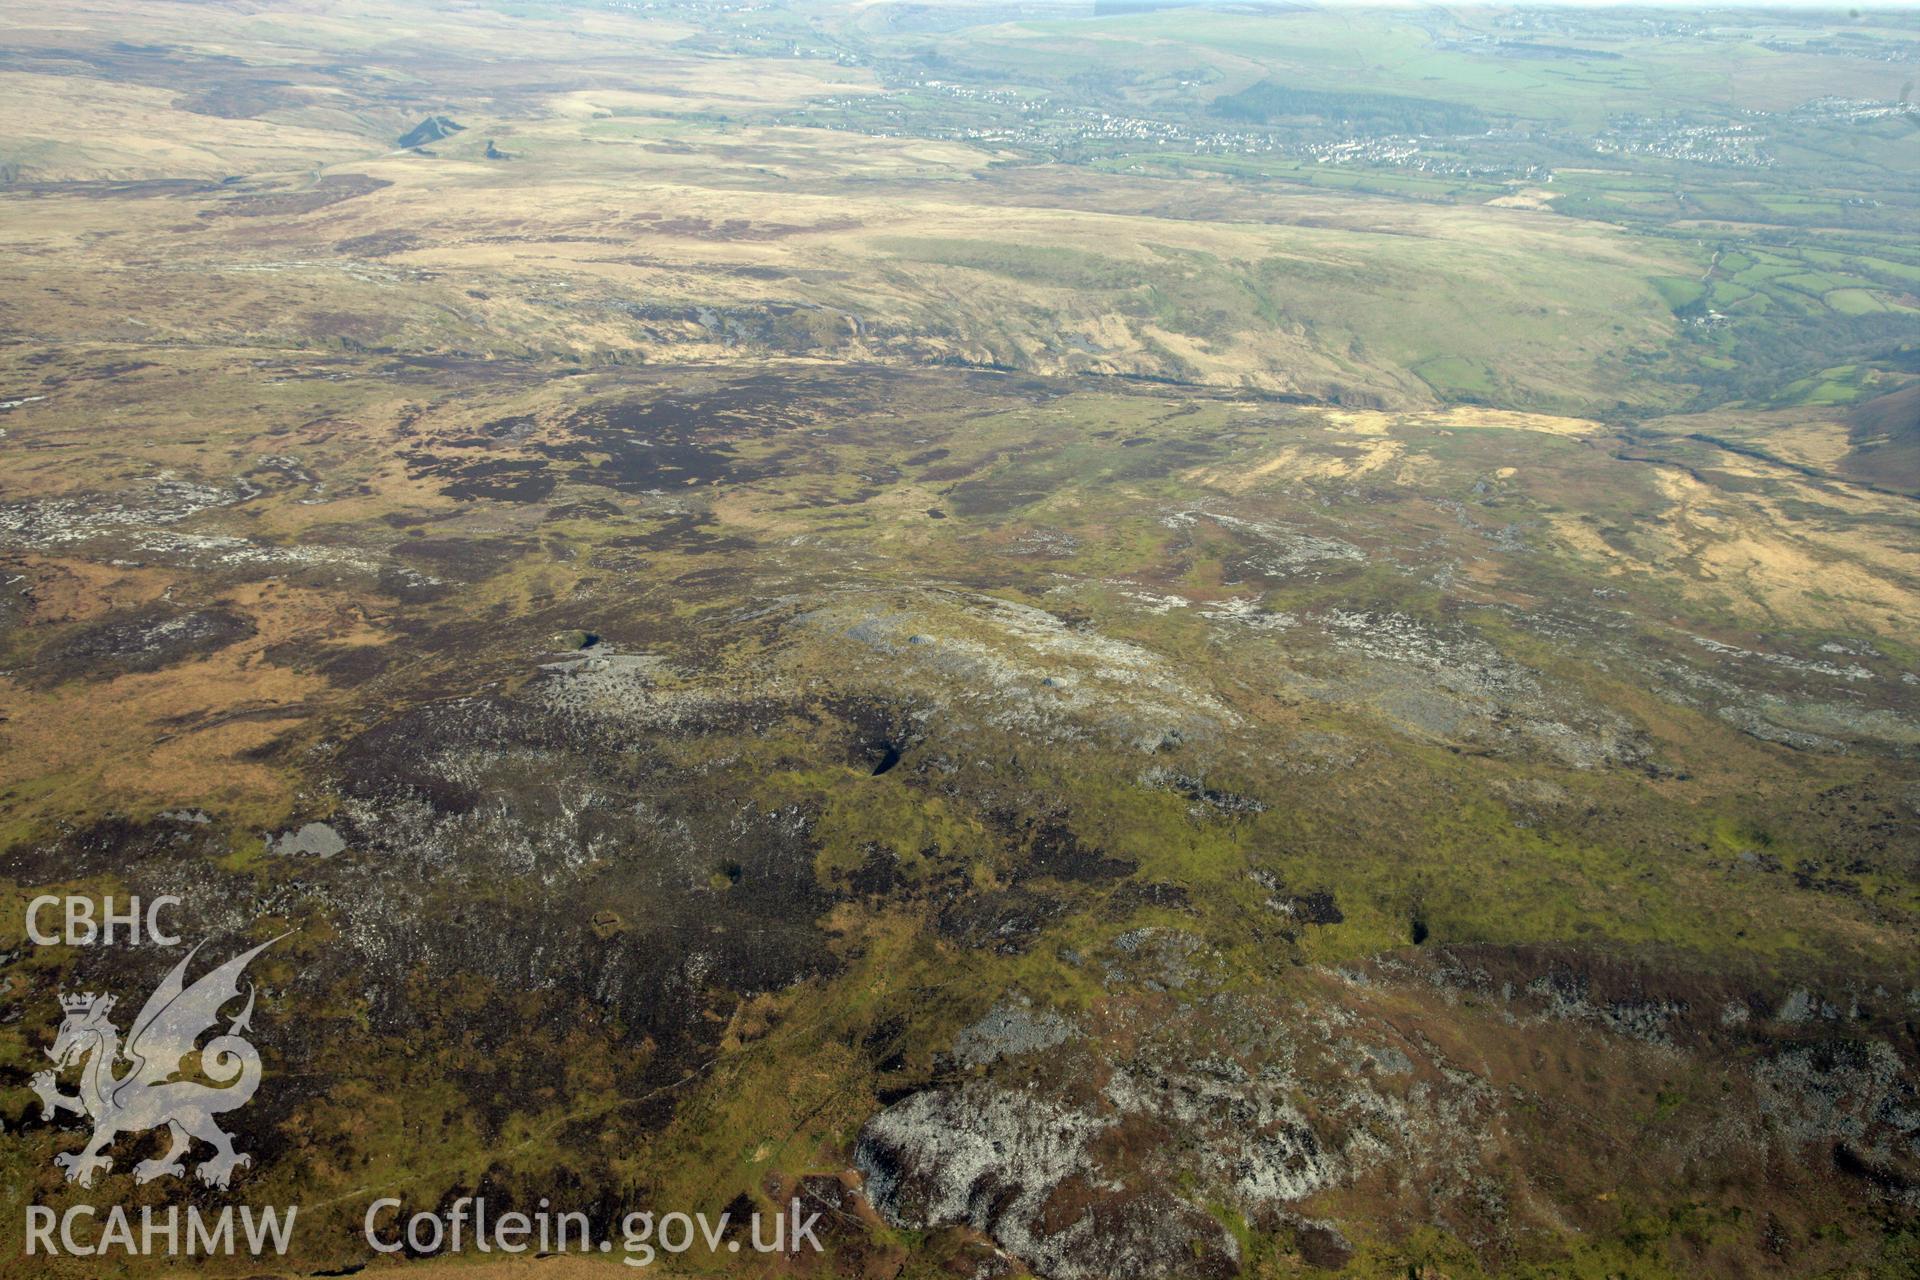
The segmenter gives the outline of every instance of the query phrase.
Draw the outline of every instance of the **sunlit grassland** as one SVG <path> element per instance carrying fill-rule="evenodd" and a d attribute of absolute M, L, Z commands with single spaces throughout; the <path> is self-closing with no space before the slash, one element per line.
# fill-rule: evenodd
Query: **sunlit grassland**
<path fill-rule="evenodd" d="M 1569 128 L 1600 128 L 1614 114 L 1636 112 L 1650 100 L 1694 110 L 1781 109 L 1817 95 L 1826 72 L 1818 58 L 1766 49 L 1758 38 L 1709 42 L 1705 53 L 1643 36 L 1570 42 L 1594 51 L 1594 58 L 1533 59 L 1501 56 L 1490 50 L 1440 47 L 1440 38 L 1384 14 L 1361 11 L 1301 11 L 1254 14 L 1192 10 L 1164 11 L 1083 21 L 1028 22 L 970 34 L 974 48 L 989 47 L 1017 71 L 1025 57 L 1033 70 L 1058 78 L 1097 59 L 1102 66 L 1137 72 L 1169 63 L 1172 50 L 1204 51 L 1232 83 L 1251 74 L 1281 74 L 1289 83 L 1333 89 L 1348 89 L 1358 80 L 1390 84 L 1400 93 L 1478 106 L 1501 101 L 1526 102 L 1529 113 Z M 1894 96 L 1903 80 L 1896 64 L 1860 63 L 1859 96 Z M 1757 35 L 1805 36 L 1805 28 L 1786 23 L 1776 32 L 1761 28 Z M 1051 64 L 1040 60 L 1042 47 L 1052 52 Z M 1467 14 L 1462 20 L 1470 31 L 1479 25 Z"/>

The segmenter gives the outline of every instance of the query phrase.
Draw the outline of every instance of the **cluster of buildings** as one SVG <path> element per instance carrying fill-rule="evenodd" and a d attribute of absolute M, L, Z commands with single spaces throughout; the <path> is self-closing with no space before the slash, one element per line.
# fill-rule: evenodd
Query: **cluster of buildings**
<path fill-rule="evenodd" d="M 1211 128 L 1057 102 L 1047 96 L 926 78 L 901 86 L 906 91 L 933 94 L 994 109 L 983 117 L 943 125 L 909 104 L 859 99 L 825 99 L 820 105 L 828 110 L 859 110 L 864 128 L 885 136 L 930 137 L 1057 153 L 1071 146 L 1102 145 L 1156 146 L 1201 155 L 1279 156 L 1327 164 L 1387 165 L 1447 177 L 1550 181 L 1550 171 L 1541 164 L 1464 158 L 1443 139 L 1401 134 L 1314 136 L 1308 131 L 1253 127 Z M 892 124 L 873 127 L 872 116 L 875 112 Z"/>
<path fill-rule="evenodd" d="M 1609 129 L 1593 138 L 1592 149 L 1602 155 L 1650 156 L 1702 164 L 1764 168 L 1774 165 L 1774 159 L 1763 147 L 1765 136 L 1756 126 L 1740 123 L 1695 124 L 1647 117 L 1617 117 Z"/>

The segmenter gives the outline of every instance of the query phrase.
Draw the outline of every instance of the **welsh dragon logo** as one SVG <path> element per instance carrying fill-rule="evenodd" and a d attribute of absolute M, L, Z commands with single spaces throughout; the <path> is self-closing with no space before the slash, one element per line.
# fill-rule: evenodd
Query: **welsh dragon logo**
<path fill-rule="evenodd" d="M 53 1157 L 69 1181 L 86 1187 L 113 1163 L 104 1151 L 119 1134 L 167 1128 L 171 1146 L 159 1158 L 140 1161 L 132 1170 L 137 1183 L 186 1174 L 182 1159 L 196 1138 L 214 1147 L 215 1155 L 197 1165 L 198 1180 L 209 1186 L 227 1188 L 234 1169 L 251 1163 L 251 1157 L 235 1152 L 231 1137 L 215 1123 L 215 1116 L 244 1106 L 256 1092 L 262 1074 L 259 1051 L 240 1033 L 250 1031 L 255 989 L 248 983 L 246 1004 L 224 1033 L 198 1047 L 199 1036 L 218 1023 L 221 1009 L 240 995 L 240 978 L 248 963 L 280 938 L 275 938 L 239 955 L 186 986 L 184 973 L 200 946 L 192 948 L 151 994 L 139 1012 L 123 1047 L 118 1029 L 109 1018 L 116 997 L 90 993 L 60 996 L 65 1017 L 49 1055 L 57 1065 L 34 1076 L 30 1085 L 42 1103 L 42 1119 L 51 1120 L 60 1110 L 88 1116 L 95 1127 L 83 1151 Z M 81 1071 L 77 1095 L 58 1093 L 57 1076 L 71 1067 Z M 197 1050 L 199 1072 L 214 1084 L 179 1077 Z"/>

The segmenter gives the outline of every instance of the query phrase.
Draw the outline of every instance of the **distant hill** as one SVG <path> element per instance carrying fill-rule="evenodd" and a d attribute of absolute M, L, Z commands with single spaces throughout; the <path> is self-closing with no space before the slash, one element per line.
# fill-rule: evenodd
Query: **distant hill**
<path fill-rule="evenodd" d="M 1920 493 L 1920 381 L 1867 401 L 1854 408 L 1848 416 L 1849 438 L 1853 446 L 1842 465 L 1847 472 L 1859 479 L 1886 487 Z"/>
<path fill-rule="evenodd" d="M 1094 14 L 1095 18 L 1151 12 L 1163 8 L 1177 7 L 1187 0 L 1095 0 Z"/>
<path fill-rule="evenodd" d="M 397 142 L 400 147 L 411 148 L 442 140 L 464 129 L 462 125 L 444 115 L 429 116 L 399 138 Z"/>

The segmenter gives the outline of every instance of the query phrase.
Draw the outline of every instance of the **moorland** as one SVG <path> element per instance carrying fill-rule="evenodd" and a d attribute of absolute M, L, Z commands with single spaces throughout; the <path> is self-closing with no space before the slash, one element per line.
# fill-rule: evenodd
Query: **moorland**
<path fill-rule="evenodd" d="M 231 1275 L 386 1270 L 359 1234 L 366 1201 L 568 1203 L 610 1225 L 629 1207 L 766 1208 L 798 1196 L 825 1214 L 825 1259 L 679 1259 L 674 1268 L 856 1275 L 1912 1275 L 1920 1246 L 1920 150 L 1920 20 L 1907 13 L 1332 9 L 1282 5 L 19 1 L 0 40 L 0 1170 L 10 1203 L 300 1203 L 296 1251 Z M 295 931 L 256 963 L 266 1086 L 234 1125 L 253 1160 L 226 1192 L 130 1175 L 155 1138 L 129 1135 L 90 1190 L 53 1165 L 82 1132 L 34 1096 L 63 991 L 150 989 L 150 952 L 27 945 L 22 909 L 41 894 L 180 896 L 185 934 L 221 950 Z M 87 1259 L 51 1258 L 41 1275 L 99 1275 Z"/>

